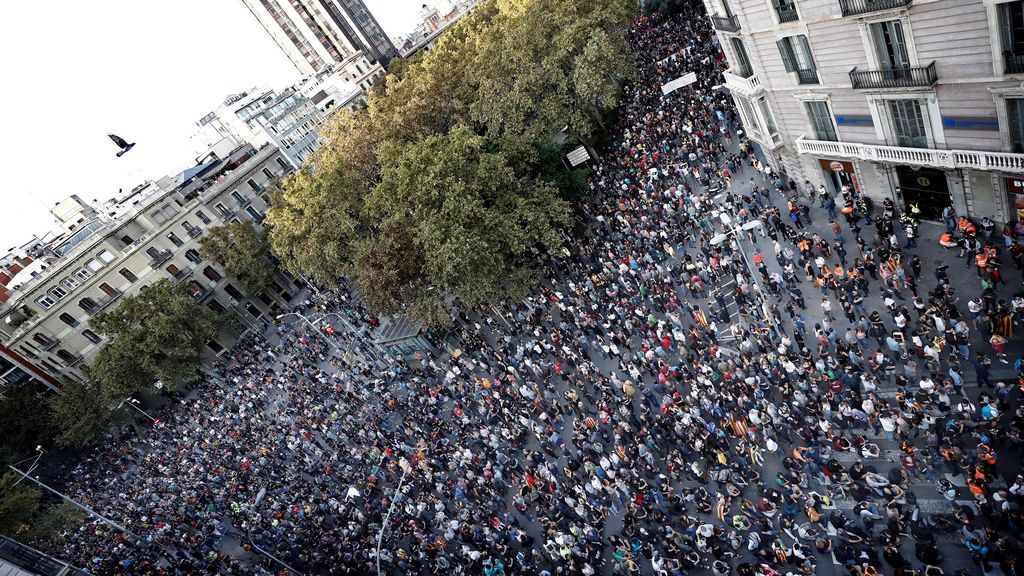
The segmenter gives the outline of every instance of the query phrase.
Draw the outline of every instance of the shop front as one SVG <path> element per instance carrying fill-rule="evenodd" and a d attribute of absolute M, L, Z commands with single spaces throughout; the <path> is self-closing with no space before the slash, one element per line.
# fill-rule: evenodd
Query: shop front
<path fill-rule="evenodd" d="M 1003 180 L 1008 196 L 1009 204 L 1011 208 L 1010 218 L 1017 221 L 1024 221 L 1024 177 L 1005 177 Z"/>
<path fill-rule="evenodd" d="M 911 205 L 916 205 L 919 210 L 919 217 L 926 220 L 941 220 L 942 211 L 953 204 L 946 175 L 943 171 L 929 168 L 904 166 L 896 166 L 896 173 L 904 205 L 908 210 Z"/>
<path fill-rule="evenodd" d="M 840 196 L 843 186 L 847 186 L 856 191 L 861 192 L 860 185 L 854 166 L 851 162 L 825 159 L 818 159 L 819 165 L 821 170 L 823 179 L 834 196 Z"/>

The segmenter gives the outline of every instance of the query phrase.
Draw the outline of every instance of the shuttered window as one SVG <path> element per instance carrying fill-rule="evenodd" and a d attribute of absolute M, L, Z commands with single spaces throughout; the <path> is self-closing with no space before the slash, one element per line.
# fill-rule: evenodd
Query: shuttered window
<path fill-rule="evenodd" d="M 736 60 L 735 65 L 735 72 L 743 78 L 748 78 L 753 75 L 753 73 L 748 56 L 742 41 L 738 38 L 732 37 L 730 41 L 732 45 Z"/>
<path fill-rule="evenodd" d="M 1024 99 L 1020 98 L 1010 98 L 1006 100 L 1009 122 L 1009 132 L 1012 152 L 1017 153 L 1024 153 Z"/>
<path fill-rule="evenodd" d="M 898 146 L 907 147 L 928 148 L 928 140 L 924 119 L 919 100 L 889 100 L 889 111 L 891 115 L 895 138 Z"/>
<path fill-rule="evenodd" d="M 833 121 L 832 115 L 827 102 L 823 101 L 810 101 L 805 103 L 805 107 L 813 128 L 816 139 L 824 141 L 838 141 Z"/>

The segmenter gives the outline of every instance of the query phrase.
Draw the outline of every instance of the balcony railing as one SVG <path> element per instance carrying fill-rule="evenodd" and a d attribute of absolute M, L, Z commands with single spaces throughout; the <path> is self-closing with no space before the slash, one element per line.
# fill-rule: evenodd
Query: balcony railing
<path fill-rule="evenodd" d="M 776 6 L 776 10 L 780 23 L 795 21 L 799 19 L 798 13 L 794 7 L 790 6 Z"/>
<path fill-rule="evenodd" d="M 61 360 L 63 365 L 68 368 L 72 368 L 76 366 L 82 362 L 83 356 L 79 354 L 75 354 Z"/>
<path fill-rule="evenodd" d="M 937 82 L 937 75 L 934 61 L 926 66 L 904 67 L 889 69 L 862 71 L 855 68 L 850 71 L 849 75 L 854 89 L 881 89 L 926 87 L 931 86 Z"/>
<path fill-rule="evenodd" d="M 797 69 L 797 76 L 800 85 L 810 85 L 819 84 L 820 82 L 817 72 L 813 69 Z"/>
<path fill-rule="evenodd" d="M 195 238 L 199 237 L 202 233 L 202 229 L 198 227 L 194 227 L 188 230 L 188 234 L 191 238 Z"/>
<path fill-rule="evenodd" d="M 197 302 L 201 302 L 214 292 L 214 286 L 209 286 L 193 292 L 192 296 Z"/>
<path fill-rule="evenodd" d="M 1024 154 L 961 150 L 944 150 L 917 148 L 812 140 L 807 140 L 801 137 L 796 140 L 798 153 L 817 155 L 833 158 L 847 158 L 915 166 L 925 166 L 946 169 L 965 169 L 1024 173 Z"/>
<path fill-rule="evenodd" d="M 39 344 L 39 348 L 44 351 L 48 351 L 51 350 L 57 346 L 60 341 L 48 339 L 44 341 L 34 340 Z"/>
<path fill-rule="evenodd" d="M 723 71 L 723 75 L 727 87 L 744 95 L 750 96 L 762 90 L 763 88 L 757 75 L 751 72 L 746 76 L 742 75 L 745 71 L 731 69 Z"/>
<path fill-rule="evenodd" d="M 122 296 L 122 292 L 119 290 L 114 290 L 114 292 L 108 294 L 103 297 L 87 310 L 87 314 L 91 316 L 100 312 Z"/>
<path fill-rule="evenodd" d="M 1024 73 L 1024 54 L 1016 54 L 1011 51 L 1004 51 L 1005 71 L 1006 74 L 1015 74 Z"/>
<path fill-rule="evenodd" d="M 735 33 L 740 31 L 741 28 L 738 19 L 735 15 L 727 16 L 712 15 L 712 19 L 715 29 L 722 31 Z"/>
<path fill-rule="evenodd" d="M 179 269 L 178 273 L 173 275 L 173 284 L 178 285 L 190 276 L 193 272 L 193 268 L 189 267 L 185 267 L 187 268 Z"/>
<path fill-rule="evenodd" d="M 173 253 L 169 250 L 164 250 L 159 252 L 158 252 L 151 257 L 149 264 L 151 268 L 155 268 L 172 257 Z"/>
<path fill-rule="evenodd" d="M 852 16 L 869 13 L 877 11 L 902 8 L 909 6 L 913 0 L 839 0 L 839 2 L 843 16 Z"/>

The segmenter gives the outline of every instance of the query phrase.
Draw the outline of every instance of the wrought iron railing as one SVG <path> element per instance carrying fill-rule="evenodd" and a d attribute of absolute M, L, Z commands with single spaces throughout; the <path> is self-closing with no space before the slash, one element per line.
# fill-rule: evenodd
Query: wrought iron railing
<path fill-rule="evenodd" d="M 859 70 L 855 67 L 849 74 L 854 89 L 878 89 L 924 87 L 931 86 L 937 82 L 937 75 L 934 61 L 926 66 L 900 67 L 878 70 Z"/>
<path fill-rule="evenodd" d="M 877 11 L 907 7 L 912 3 L 912 0 L 839 0 L 839 2 L 843 16 L 853 16 Z"/>

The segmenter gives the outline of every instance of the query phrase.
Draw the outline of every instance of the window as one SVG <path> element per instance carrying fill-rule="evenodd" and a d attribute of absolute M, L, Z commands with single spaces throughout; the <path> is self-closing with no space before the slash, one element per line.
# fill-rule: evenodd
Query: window
<path fill-rule="evenodd" d="M 56 303 L 55 300 L 48 296 L 44 296 L 36 300 L 37 304 L 44 309 L 48 309 L 52 307 Z"/>
<path fill-rule="evenodd" d="M 262 167 L 262 172 L 264 175 L 268 180 L 272 180 L 274 177 L 273 173 L 266 167 Z"/>
<path fill-rule="evenodd" d="M 810 101 L 805 103 L 805 107 L 817 140 L 830 141 L 838 141 L 831 112 L 828 103 L 824 101 Z"/>
<path fill-rule="evenodd" d="M 211 223 L 211 219 L 203 212 L 198 210 L 195 214 L 203 223 L 207 225 Z"/>
<path fill-rule="evenodd" d="M 289 166 L 281 157 L 277 157 L 276 160 L 277 163 L 281 169 L 287 171 L 289 167 Z"/>
<path fill-rule="evenodd" d="M 224 314 L 228 311 L 219 302 L 215 300 L 211 300 L 207 305 L 209 309 L 215 313 L 220 314 Z"/>
<path fill-rule="evenodd" d="M 176 246 L 179 247 L 183 245 L 183 241 L 172 232 L 167 234 L 167 238 Z"/>
<path fill-rule="evenodd" d="M 245 200 L 237 190 L 231 192 L 231 197 L 240 205 L 244 204 Z"/>
<path fill-rule="evenodd" d="M 222 277 L 215 269 L 210 266 L 206 266 L 203 271 L 203 275 L 207 278 L 214 281 L 219 281 Z"/>
<path fill-rule="evenodd" d="M 107 250 L 102 251 L 98 257 L 104 264 L 112 262 L 115 258 L 114 254 Z"/>
<path fill-rule="evenodd" d="M 796 9 L 795 0 L 772 0 L 773 6 L 780 22 L 788 22 L 797 20 L 799 17 Z"/>
<path fill-rule="evenodd" d="M 80 308 L 88 312 L 89 311 L 96 307 L 96 302 L 92 299 L 88 297 L 80 299 L 79 304 Z"/>
<path fill-rule="evenodd" d="M 82 333 L 83 336 L 91 342 L 98 345 L 101 341 L 101 337 L 89 329 L 85 329 Z"/>
<path fill-rule="evenodd" d="M 894 71 L 893 78 L 899 77 L 900 73 L 907 70 L 911 65 L 908 47 L 904 35 L 902 22 L 898 20 L 870 23 L 870 33 L 874 46 L 875 52 L 882 70 Z"/>
<path fill-rule="evenodd" d="M 807 36 L 802 35 L 784 38 L 777 43 L 785 68 L 787 72 L 797 72 L 799 84 L 818 84 L 819 81 Z"/>
<path fill-rule="evenodd" d="M 119 272 L 124 278 L 130 282 L 134 282 L 138 280 L 138 278 L 132 271 L 127 268 L 122 268 Z"/>
<path fill-rule="evenodd" d="M 1024 153 L 1024 98 L 1007 98 L 1006 100 L 1009 122 L 1009 130 L 1011 149 L 1013 153 Z"/>
<path fill-rule="evenodd" d="M 55 286 L 49 290 L 49 294 L 55 298 L 59 300 L 66 296 L 68 293 L 66 290 L 59 286 Z"/>
<path fill-rule="evenodd" d="M 777 133 L 777 128 L 774 117 L 769 106 L 765 98 L 762 97 L 757 100 L 758 107 L 766 124 L 765 128 L 767 132 L 767 136 L 773 135 Z"/>
<path fill-rule="evenodd" d="M 79 321 L 67 313 L 60 314 L 59 319 L 66 324 L 71 327 L 76 327 L 79 325 Z"/>
<path fill-rule="evenodd" d="M 99 260 L 93 259 L 88 262 L 86 266 L 92 271 L 94 272 L 98 271 L 102 268 L 103 264 Z"/>
<path fill-rule="evenodd" d="M 928 141 L 924 118 L 920 106 L 920 102 L 916 100 L 901 99 L 888 101 L 888 111 L 890 112 L 896 144 L 903 147 L 928 148 Z"/>
<path fill-rule="evenodd" d="M 258 212 L 255 208 L 251 206 L 247 206 L 246 211 L 254 221 L 258 222 L 262 222 L 264 216 Z"/>
<path fill-rule="evenodd" d="M 734 68 L 736 74 L 744 78 L 749 78 L 753 75 L 753 71 L 743 43 L 741 39 L 736 37 L 731 37 L 730 40 L 735 56 L 736 60 Z"/>
<path fill-rule="evenodd" d="M 158 225 L 162 225 L 172 218 L 177 212 L 177 208 L 170 204 L 166 204 L 159 209 L 151 214 L 152 221 Z"/>
<path fill-rule="evenodd" d="M 180 273 L 181 275 L 181 271 L 176 265 L 172 264 L 171 264 L 166 267 L 166 271 L 172 275 L 170 276 L 177 277 Z"/>
<path fill-rule="evenodd" d="M 76 277 L 81 280 L 86 280 L 92 276 L 92 271 L 87 268 L 81 268 L 74 273 Z"/>
<path fill-rule="evenodd" d="M 1000 38 L 1003 54 L 1006 74 L 1024 73 L 1024 2 L 1020 0 L 997 5 L 1000 30 Z"/>
<path fill-rule="evenodd" d="M 231 284 L 227 284 L 224 288 L 225 292 L 229 295 L 236 300 L 240 300 L 244 298 L 241 292 Z"/>
<path fill-rule="evenodd" d="M 41 333 L 37 333 L 33 335 L 33 340 L 39 344 L 43 349 L 47 350 L 57 343 L 47 336 Z"/>
<path fill-rule="evenodd" d="M 202 259 L 198 252 L 193 249 L 188 249 L 185 254 L 186 259 L 195 264 L 201 263 Z"/>
<path fill-rule="evenodd" d="M 66 289 L 70 291 L 75 289 L 81 284 L 73 277 L 69 276 L 61 280 L 60 284 Z"/>
<path fill-rule="evenodd" d="M 254 191 L 260 191 L 260 187 L 253 179 L 249 179 L 248 181 L 247 179 L 247 185 Z"/>
<path fill-rule="evenodd" d="M 125 235 L 121 237 L 121 241 L 125 243 L 127 245 L 131 245 L 134 241 L 129 235 Z"/>
<path fill-rule="evenodd" d="M 182 220 L 182 225 L 185 230 L 187 233 L 191 233 L 195 228 L 189 221 L 185 220 L 183 222 Z"/>
<path fill-rule="evenodd" d="M 217 203 L 215 206 L 222 218 L 226 218 L 230 217 L 231 213 L 226 207 L 223 203 Z"/>
<path fill-rule="evenodd" d="M 107 283 L 102 283 L 99 287 L 106 295 L 110 296 L 114 295 L 119 292 Z"/>

